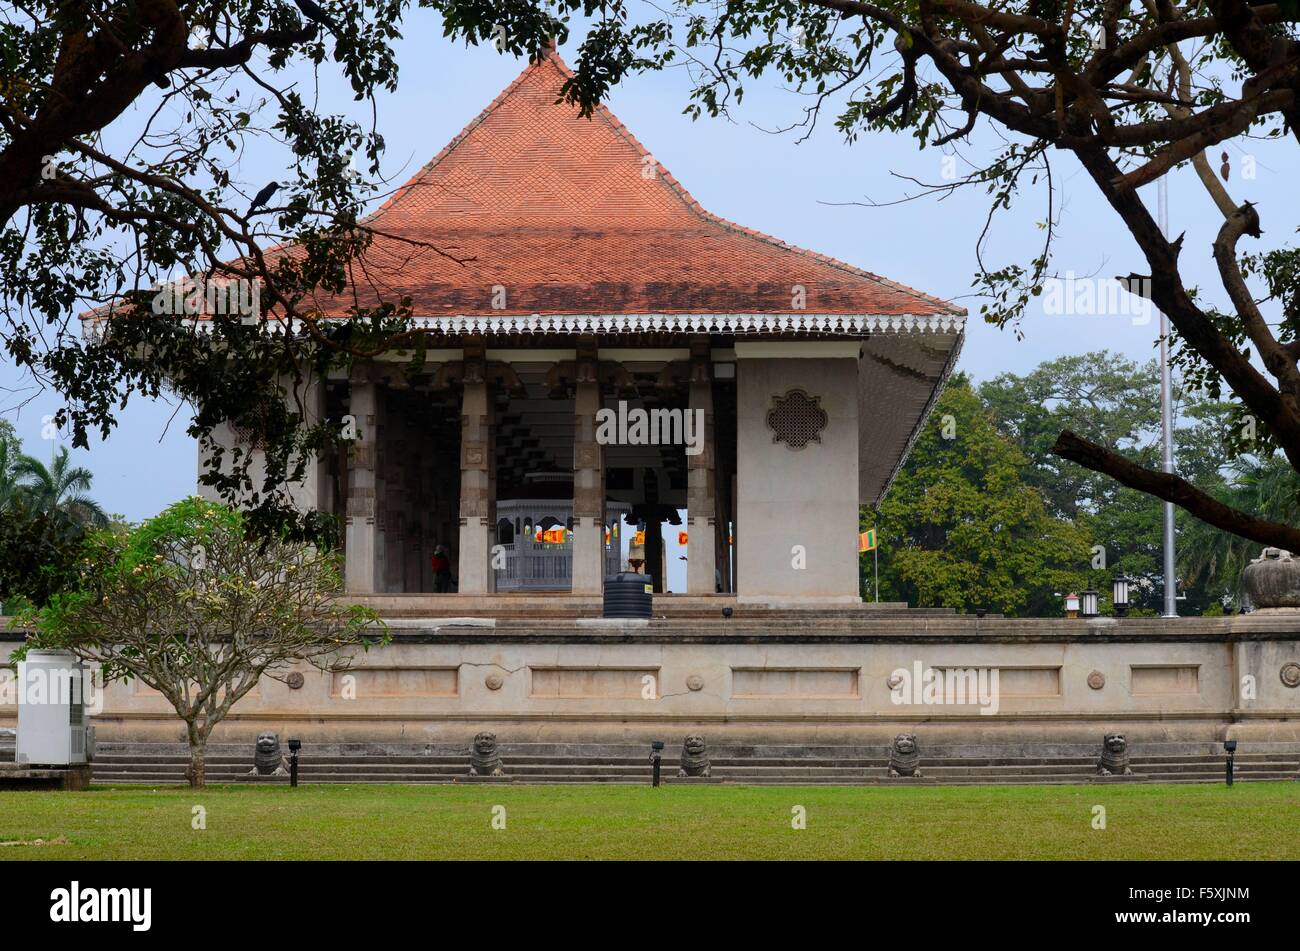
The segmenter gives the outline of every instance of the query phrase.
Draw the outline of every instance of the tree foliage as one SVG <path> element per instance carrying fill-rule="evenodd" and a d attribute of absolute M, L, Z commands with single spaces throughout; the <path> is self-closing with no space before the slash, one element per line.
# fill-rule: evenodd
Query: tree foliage
<path fill-rule="evenodd" d="M 22 446 L 11 424 L 0 419 L 0 603 L 4 603 L 6 613 L 13 613 L 14 602 L 42 605 L 75 578 L 82 540 L 88 526 L 107 526 L 109 519 L 90 495 L 92 476 L 85 468 L 71 465 L 66 447 L 56 451 L 49 467 L 22 453 Z"/>
<path fill-rule="evenodd" d="M 171 387 L 196 409 L 190 431 L 210 452 L 204 482 L 248 509 L 255 530 L 316 537 L 326 525 L 294 512 L 287 486 L 337 440 L 337 421 L 309 419 L 300 397 L 314 377 L 383 351 L 402 350 L 421 361 L 425 335 L 414 328 L 408 301 L 378 287 L 374 306 L 356 306 L 342 324 L 321 320 L 312 295 L 366 282 L 352 265 L 376 235 L 359 212 L 380 189 L 381 135 L 308 100 L 296 78 L 333 70 L 370 104 L 399 81 L 392 45 L 413 9 L 405 0 L 357 0 L 333 5 L 324 19 L 287 0 L 49 0 L 12 5 L 0 23 L 0 337 L 9 357 L 63 395 L 58 423 L 70 425 L 77 445 L 112 428 L 123 401 Z M 422 0 L 417 6 L 440 14 L 447 38 L 533 56 L 580 18 L 588 21 L 564 95 L 587 111 L 630 71 L 685 65 L 694 82 L 688 112 L 721 116 L 742 100 L 747 83 L 768 77 L 808 96 L 805 130 L 829 107 L 845 137 L 904 130 L 924 148 L 965 147 L 982 123 L 1000 145 L 955 182 L 920 183 L 926 195 L 969 186 L 987 191 L 991 214 L 1009 208 L 1025 190 L 1046 189 L 1049 207 L 1042 249 L 1029 261 L 993 262 L 981 240 L 975 277 L 986 320 L 1012 325 L 1049 278 L 1055 221 L 1053 155 L 1071 155 L 1136 243 L 1145 262 L 1130 275 L 1170 319 L 1183 378 L 1258 423 L 1257 454 L 1275 452 L 1300 467 L 1300 251 L 1286 244 L 1238 252 L 1243 239 L 1259 240 L 1268 210 L 1233 200 L 1204 154 L 1242 135 L 1300 138 L 1300 4 L 1237 0 L 977 3 L 972 0 L 685 0 L 634 8 L 623 0 Z M 1182 476 L 1165 474 L 1066 428 L 1053 443 L 1054 453 L 1141 491 L 1173 501 L 1204 521 L 1251 539 L 1300 550 L 1300 528 L 1240 510 Z M 1164 236 L 1137 190 L 1189 162 L 1224 219 L 1209 247 L 1218 271 L 1217 303 L 1188 288 L 1179 266 L 1184 239 Z M 179 274 L 259 286 L 270 325 L 217 314 L 205 334 L 151 307 L 156 284 Z M 210 435 L 226 419 L 257 432 L 265 453 L 265 477 L 255 485 L 245 450 L 223 453 Z M 246 149 L 275 148 L 285 157 L 282 182 L 242 181 L 239 158 Z M 87 307 L 111 308 L 104 334 L 83 341 L 75 314 Z"/>
<path fill-rule="evenodd" d="M 983 607 L 1023 615 L 1060 616 L 1063 594 L 1089 587 L 1099 590 L 1102 609 L 1107 612 L 1111 577 L 1120 570 L 1134 579 L 1129 591 L 1134 614 L 1160 614 L 1163 607 L 1163 502 L 1052 454 L 1053 434 L 1065 427 L 1118 446 L 1150 467 L 1160 466 L 1158 369 L 1153 361 L 1142 365 L 1113 353 L 1101 351 L 1049 360 L 1023 375 L 1004 373 L 973 389 L 961 378 L 951 384 L 961 396 L 944 395 L 878 515 L 865 515 L 863 525 L 881 528 L 880 564 L 883 596 L 964 609 Z M 1175 457 L 1180 467 L 1227 504 L 1282 522 L 1300 525 L 1300 477 L 1280 457 L 1234 456 L 1229 448 L 1237 423 L 1228 404 L 1208 399 L 1175 380 Z M 1177 512 L 1176 524 L 1179 612 L 1186 615 L 1231 611 L 1241 606 L 1240 574 L 1261 546 Z M 998 540 L 1002 562 L 1030 566 L 1019 580 L 1026 596 L 1018 603 L 998 599 L 995 587 L 982 581 L 994 562 L 983 546 L 949 542 L 964 537 L 949 526 L 978 527 L 1026 491 L 1041 499 L 1045 515 L 1020 532 L 1004 532 Z M 1054 548 L 1071 551 L 1052 575 L 1048 555 Z M 862 563 L 866 594 L 871 595 L 873 563 L 868 555 Z M 1039 545 L 1039 539 L 1054 539 L 1049 550 Z"/>
<path fill-rule="evenodd" d="M 968 611 L 981 608 L 1013 615 L 1057 614 L 1060 600 L 1056 593 L 1084 588 L 1090 553 L 1090 537 L 1070 521 L 1052 516 L 1040 492 L 1023 478 L 1029 468 L 1027 458 L 1010 439 L 998 432 L 995 419 L 964 376 L 951 379 L 910 456 L 878 512 L 864 515 L 864 527 L 877 527 L 881 544 L 882 598 L 904 600 L 919 607 L 942 606 Z M 870 585 L 870 562 L 864 559 L 865 574 Z"/>
<path fill-rule="evenodd" d="M 308 664 L 327 671 L 345 668 L 356 651 L 367 648 L 384 634 L 382 623 L 369 609 L 340 602 L 341 577 L 337 557 L 298 542 L 275 537 L 251 538 L 243 514 L 197 498 L 179 502 L 132 531 L 97 531 L 85 538 L 77 580 L 25 619 L 36 630 L 25 647 L 68 650 L 102 669 L 106 680 L 138 679 L 161 693 L 185 723 L 191 753 L 190 784 L 204 785 L 204 754 L 211 731 L 263 677 L 283 680 L 295 665 Z"/>

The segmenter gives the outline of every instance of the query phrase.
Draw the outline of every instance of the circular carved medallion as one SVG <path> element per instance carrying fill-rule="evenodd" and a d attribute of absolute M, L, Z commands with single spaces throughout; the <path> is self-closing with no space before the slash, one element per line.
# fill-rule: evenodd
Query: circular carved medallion
<path fill-rule="evenodd" d="M 1300 663 L 1290 662 L 1282 666 L 1280 673 L 1282 682 L 1288 687 L 1293 688 L 1300 687 Z"/>
<path fill-rule="evenodd" d="M 897 673 L 891 673 L 886 681 L 886 685 L 891 691 L 896 689 L 903 683 L 903 677 Z"/>
<path fill-rule="evenodd" d="M 1087 681 L 1089 687 L 1095 690 L 1099 690 L 1103 688 L 1106 682 L 1106 677 L 1101 671 L 1093 670 L 1088 674 Z"/>
<path fill-rule="evenodd" d="M 504 680 L 500 673 L 492 672 L 485 677 L 485 685 L 491 690 L 498 690 L 503 686 Z"/>
<path fill-rule="evenodd" d="M 288 687 L 294 690 L 301 689 L 305 683 L 305 676 L 300 672 L 295 671 L 288 674 L 285 681 Z"/>
<path fill-rule="evenodd" d="M 702 676 L 698 674 L 690 674 L 686 680 L 686 684 L 689 690 L 694 691 L 701 691 L 704 685 L 704 680 Z"/>

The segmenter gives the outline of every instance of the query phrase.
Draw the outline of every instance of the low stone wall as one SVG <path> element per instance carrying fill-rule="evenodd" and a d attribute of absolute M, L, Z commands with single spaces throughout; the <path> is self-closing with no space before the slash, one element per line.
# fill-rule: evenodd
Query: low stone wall
<path fill-rule="evenodd" d="M 928 747 L 978 755 L 1050 755 L 1094 747 L 1103 732 L 1119 729 L 1146 748 L 1209 751 L 1228 737 L 1280 752 L 1300 752 L 1300 614 L 1204 619 L 1011 620 L 960 616 L 834 617 L 775 613 L 768 616 L 639 622 L 418 619 L 394 620 L 392 645 L 360 655 L 346 673 L 325 674 L 305 667 L 300 687 L 265 680 L 215 733 L 214 742 L 249 743 L 264 728 L 319 744 L 459 748 L 478 730 L 495 729 L 503 742 L 641 745 L 702 729 L 715 744 L 731 746 L 878 746 L 898 732 L 923 732 Z M 160 697 L 139 682 L 110 685 L 104 712 L 94 719 L 100 743 L 181 742 L 181 725 Z M 951 694 L 924 689 L 926 671 L 962 672 Z M 14 725 L 14 707 L 0 707 L 0 728 Z M 0 645 L 0 661 L 16 646 L 14 635 Z"/>

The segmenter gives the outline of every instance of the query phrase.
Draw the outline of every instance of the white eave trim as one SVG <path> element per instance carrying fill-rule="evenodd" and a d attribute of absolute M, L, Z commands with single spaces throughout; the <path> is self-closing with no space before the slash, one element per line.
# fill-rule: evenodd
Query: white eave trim
<path fill-rule="evenodd" d="M 638 334 L 651 332 L 729 334 L 764 333 L 818 333 L 858 336 L 878 334 L 962 334 L 967 317 L 953 314 L 912 315 L 858 315 L 806 313 L 769 314 L 740 313 L 736 314 L 618 314 L 433 316 L 413 317 L 415 329 L 437 331 L 450 335 L 537 334 Z M 97 325 L 108 317 L 83 318 L 83 335 L 95 337 Z M 202 331 L 207 320 L 190 318 L 184 322 Z M 322 323 L 348 320 L 352 318 L 323 318 Z"/>
<path fill-rule="evenodd" d="M 966 317 L 952 314 L 916 315 L 853 315 L 804 313 L 782 314 L 751 314 L 611 314 L 464 316 L 419 317 L 413 320 L 417 327 L 457 335 L 529 333 L 600 333 L 607 334 L 661 332 L 726 334 L 811 332 L 860 335 L 882 333 L 928 333 L 941 334 L 962 333 Z"/>

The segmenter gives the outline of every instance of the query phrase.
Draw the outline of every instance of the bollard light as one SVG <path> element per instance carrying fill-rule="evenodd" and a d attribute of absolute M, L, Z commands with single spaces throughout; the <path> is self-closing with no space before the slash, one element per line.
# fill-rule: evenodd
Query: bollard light
<path fill-rule="evenodd" d="M 299 753 L 302 745 L 299 739 L 289 738 L 288 745 L 290 752 L 290 786 L 296 788 L 298 784 Z"/>
<path fill-rule="evenodd" d="M 1226 767 L 1226 785 L 1232 786 L 1234 781 L 1234 759 L 1238 744 L 1236 740 L 1228 740 L 1224 742 L 1224 747 L 1227 754 Z"/>
<path fill-rule="evenodd" d="M 1099 613 L 1098 608 L 1099 592 L 1091 587 L 1080 593 L 1080 613 L 1083 618 L 1092 618 L 1097 617 Z"/>
<path fill-rule="evenodd" d="M 1077 593 L 1071 592 L 1064 597 L 1065 615 L 1068 618 L 1078 618 L 1080 610 L 1080 597 Z"/>
<path fill-rule="evenodd" d="M 1112 601 L 1116 616 L 1125 617 L 1129 608 L 1129 586 L 1132 581 L 1121 568 L 1112 579 Z"/>
<path fill-rule="evenodd" d="M 652 765 L 652 786 L 657 788 L 660 784 L 661 762 L 662 752 L 666 744 L 662 741 L 653 741 L 651 745 L 652 749 L 650 755 L 649 760 Z"/>

